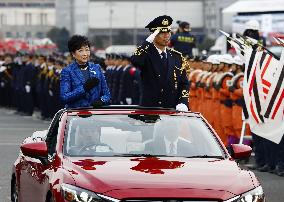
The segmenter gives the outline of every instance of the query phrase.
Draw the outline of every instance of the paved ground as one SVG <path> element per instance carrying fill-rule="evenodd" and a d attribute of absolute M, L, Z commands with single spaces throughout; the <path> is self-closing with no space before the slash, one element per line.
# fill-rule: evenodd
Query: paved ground
<path fill-rule="evenodd" d="M 49 125 L 49 122 L 39 120 L 34 117 L 25 117 L 12 114 L 14 111 L 9 110 L 5 110 L 0 108 L 0 202 L 6 202 L 10 201 L 9 197 L 10 193 L 10 182 L 11 168 L 14 162 L 17 157 L 19 151 L 19 147 L 20 143 L 25 139 L 23 138 L 30 136 L 34 131 L 47 129 Z"/>
<path fill-rule="evenodd" d="M 26 117 L 14 115 L 12 110 L 8 110 L 0 108 L 0 202 L 6 202 L 10 201 L 10 180 L 11 168 L 16 158 L 19 151 L 19 144 L 23 141 L 25 137 L 30 136 L 34 131 L 39 130 L 43 130 L 48 128 L 49 122 L 45 121 L 41 121 L 34 117 Z M 267 173 L 263 173 L 255 172 L 263 186 L 265 192 L 267 196 L 267 202 L 280 202 L 284 201 L 284 177 L 279 177 L 275 175 Z"/>

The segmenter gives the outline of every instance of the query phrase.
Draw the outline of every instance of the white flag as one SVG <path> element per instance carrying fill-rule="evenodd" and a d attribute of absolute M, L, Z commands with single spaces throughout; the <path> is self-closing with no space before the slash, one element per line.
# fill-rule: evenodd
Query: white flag
<path fill-rule="evenodd" d="M 270 83 L 271 85 L 268 93 L 266 97 L 266 101 L 262 108 L 262 113 L 266 119 L 273 119 L 271 120 L 277 119 L 282 120 L 283 118 L 283 111 L 284 85 L 284 50 L 283 48 L 280 60 L 277 65 L 270 69 L 273 69 L 270 74 Z"/>

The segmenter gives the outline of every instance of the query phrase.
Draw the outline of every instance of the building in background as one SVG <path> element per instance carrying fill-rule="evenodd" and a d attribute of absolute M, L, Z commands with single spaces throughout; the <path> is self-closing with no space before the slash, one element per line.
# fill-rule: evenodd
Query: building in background
<path fill-rule="evenodd" d="M 89 0 L 56 0 L 56 27 L 60 28 L 64 28 L 64 27 L 72 34 L 77 34 L 86 35 L 88 34 L 89 26 Z"/>
<path fill-rule="evenodd" d="M 117 42 L 131 44 L 139 44 L 144 40 L 149 32 L 145 27 L 151 20 L 160 15 L 170 15 L 173 19 L 173 27 L 177 27 L 176 20 L 187 21 L 191 24 L 193 34 L 202 37 L 204 33 L 203 5 L 202 1 L 190 1 L 186 0 L 170 1 L 159 0 L 149 1 L 127 1 L 115 0 L 111 1 L 105 0 L 106 1 L 90 0 L 89 7 L 89 35 L 98 45 L 105 44 L 117 44 Z"/>
<path fill-rule="evenodd" d="M 0 0 L 0 33 L 2 38 L 21 38 L 25 39 L 36 38 L 42 38 L 46 37 L 46 33 L 55 25 L 55 0 Z"/>
<path fill-rule="evenodd" d="M 220 35 L 219 29 L 229 32 L 237 32 L 242 33 L 245 21 L 252 19 L 256 19 L 261 23 L 261 27 L 264 35 L 269 37 L 270 33 L 283 33 L 284 11 L 284 0 L 275 0 L 273 4 L 268 0 L 152 0 L 65 0 L 0 0 L 0 38 L 21 38 L 25 39 L 34 38 L 44 38 L 49 30 L 53 27 L 66 28 L 71 34 L 80 34 L 89 36 L 91 40 L 98 47 L 104 48 L 113 44 L 123 44 L 127 45 L 140 44 L 150 32 L 143 27 L 156 16 L 166 14 L 172 16 L 174 20 L 173 27 L 177 27 L 176 20 L 187 21 L 191 24 L 192 30 L 192 34 L 196 35 L 199 42 L 207 38 L 215 40 Z"/>
<path fill-rule="evenodd" d="M 230 31 L 232 26 L 231 22 L 233 14 L 229 13 L 223 14 L 223 10 L 229 6 L 237 1 L 238 0 L 204 0 L 204 11 L 203 11 L 205 23 L 205 31 L 208 38 L 214 39 L 220 35 L 219 29 L 220 30 L 221 29 L 225 31 Z"/>
<path fill-rule="evenodd" d="M 144 28 L 151 20 L 160 15 L 166 14 L 172 16 L 174 20 L 173 26 L 177 27 L 176 21 L 179 20 L 190 22 L 193 34 L 203 38 L 204 36 L 203 0 L 155 0 L 153 1 L 147 0 L 142 1 L 140 0 L 74 0 L 64 1 L 66 0 L 56 0 L 56 8 L 57 12 L 56 23 L 57 27 L 65 27 L 69 30 L 71 34 L 87 34 L 94 43 L 99 47 L 106 47 L 112 44 L 140 44 L 145 38 L 148 33 L 148 30 Z"/>
<path fill-rule="evenodd" d="M 176 20 L 187 21 L 191 24 L 193 34 L 197 36 L 199 41 L 207 37 L 214 39 L 220 36 L 219 29 L 230 29 L 231 18 L 227 18 L 229 14 L 224 16 L 222 10 L 237 0 L 149 0 L 67 0 L 56 0 L 56 25 L 59 27 L 65 27 L 69 30 L 71 34 L 84 34 L 89 36 L 92 41 L 96 43 L 98 47 L 105 47 L 112 44 L 140 44 L 145 38 L 148 32 L 144 27 L 150 20 L 159 15 L 169 15 L 173 17 L 174 21 L 173 25 L 177 27 Z"/>

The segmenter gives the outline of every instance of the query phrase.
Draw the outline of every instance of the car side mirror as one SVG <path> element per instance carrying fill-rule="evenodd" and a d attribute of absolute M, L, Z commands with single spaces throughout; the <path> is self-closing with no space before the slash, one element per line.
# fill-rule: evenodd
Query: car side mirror
<path fill-rule="evenodd" d="M 24 155 L 33 158 L 46 158 L 48 155 L 46 142 L 45 142 L 41 141 L 43 142 L 38 142 L 28 143 L 22 144 L 20 147 L 21 150 Z"/>
<path fill-rule="evenodd" d="M 252 148 L 250 146 L 241 144 L 232 144 L 231 147 L 231 154 L 234 159 L 243 159 L 248 158 L 250 157 L 252 152 Z"/>

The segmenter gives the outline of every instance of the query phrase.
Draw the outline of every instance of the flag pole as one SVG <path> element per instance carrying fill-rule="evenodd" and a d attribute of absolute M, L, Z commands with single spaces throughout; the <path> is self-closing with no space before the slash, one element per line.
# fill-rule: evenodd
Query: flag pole
<path fill-rule="evenodd" d="M 244 135 L 245 133 L 246 123 L 247 122 L 243 121 L 241 133 L 239 144 L 243 144 Z"/>
<path fill-rule="evenodd" d="M 251 44 L 253 43 L 252 40 L 253 40 L 257 41 L 256 40 L 249 37 L 244 37 L 243 35 L 236 33 L 236 36 L 241 38 L 245 41 L 249 43 L 251 45 L 257 45 L 257 46 L 262 48 L 263 49 L 269 54 L 271 55 L 278 60 L 280 60 L 280 58 L 273 53 L 261 44 L 260 44 L 256 42 L 255 44 Z"/>

